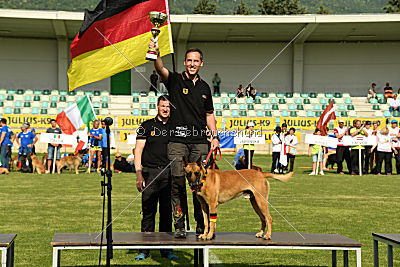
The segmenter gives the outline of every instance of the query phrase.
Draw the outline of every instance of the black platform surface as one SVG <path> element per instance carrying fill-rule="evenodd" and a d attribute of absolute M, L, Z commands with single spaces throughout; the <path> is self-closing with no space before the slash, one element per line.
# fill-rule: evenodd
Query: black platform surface
<path fill-rule="evenodd" d="M 0 234 L 0 247 L 7 247 L 13 242 L 17 235 L 18 234 Z"/>
<path fill-rule="evenodd" d="M 400 234 L 392 233 L 372 233 L 373 236 L 378 237 L 384 239 L 385 239 L 392 242 L 400 245 Z"/>
<path fill-rule="evenodd" d="M 173 233 L 159 232 L 146 233 L 136 232 L 113 232 L 113 244 L 121 246 L 136 245 L 158 246 L 175 245 L 188 246 L 211 245 L 238 246 L 295 246 L 336 247 L 363 247 L 362 243 L 337 234 L 328 234 L 302 233 L 304 239 L 297 233 L 282 233 L 278 232 L 272 233 L 271 241 L 255 237 L 256 232 L 217 232 L 215 239 L 208 241 L 196 239 L 195 233 L 188 233 L 187 239 L 177 239 L 173 237 Z M 96 246 L 100 245 L 100 237 L 96 238 L 99 233 L 56 233 L 51 243 L 52 246 Z M 107 243 L 104 236 L 103 244 Z"/>

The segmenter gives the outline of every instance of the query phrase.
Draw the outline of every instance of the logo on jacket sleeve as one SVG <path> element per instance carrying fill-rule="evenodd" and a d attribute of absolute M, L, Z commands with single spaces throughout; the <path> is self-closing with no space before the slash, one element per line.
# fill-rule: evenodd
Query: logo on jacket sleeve
<path fill-rule="evenodd" d="M 188 94 L 188 90 L 189 91 L 187 88 L 183 88 L 183 94 L 186 94 L 184 95 Z"/>

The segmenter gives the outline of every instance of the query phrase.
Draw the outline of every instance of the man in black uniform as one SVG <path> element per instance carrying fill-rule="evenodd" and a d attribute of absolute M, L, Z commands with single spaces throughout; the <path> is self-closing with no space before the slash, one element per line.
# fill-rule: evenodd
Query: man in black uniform
<path fill-rule="evenodd" d="M 168 125 L 169 127 L 170 104 L 168 96 L 159 96 L 157 105 L 158 115 L 154 118 L 143 122 L 137 131 L 137 135 L 134 161 L 136 169 L 137 177 L 136 185 L 139 192 L 143 191 L 142 198 L 142 211 L 143 217 L 141 227 L 141 232 L 155 232 L 155 218 L 157 211 L 157 202 L 159 205 L 159 232 L 172 232 L 172 226 L 171 191 L 171 172 L 168 166 L 169 162 L 167 153 L 169 136 Z M 161 256 L 174 260 L 178 259 L 171 250 L 161 249 Z M 139 254 L 135 259 L 142 260 L 150 256 L 150 251 L 142 249 Z"/>
<path fill-rule="evenodd" d="M 185 175 L 182 164 L 182 158 L 184 157 L 190 162 L 196 162 L 199 158 L 203 159 L 208 155 L 207 126 L 211 134 L 212 138 L 211 143 L 211 151 L 219 147 L 219 142 L 217 132 L 211 91 L 209 86 L 198 74 L 199 70 L 203 65 L 203 55 L 201 50 L 197 48 L 193 48 L 186 51 L 184 64 L 187 69 L 181 73 L 171 72 L 164 67 L 160 55 L 154 63 L 155 68 L 164 83 L 165 83 L 171 99 L 170 136 L 168 148 L 168 156 L 169 160 L 173 161 L 171 165 L 172 179 L 172 191 L 171 191 L 173 214 L 174 214 L 175 237 L 180 238 L 186 238 L 185 223 L 185 216 L 187 204 Z M 194 216 L 197 223 L 196 232 L 198 234 L 202 233 L 204 229 L 204 223 L 200 205 L 194 194 L 193 200 L 194 208 Z M 158 43 L 152 39 L 148 47 L 155 48 L 158 52 Z"/>

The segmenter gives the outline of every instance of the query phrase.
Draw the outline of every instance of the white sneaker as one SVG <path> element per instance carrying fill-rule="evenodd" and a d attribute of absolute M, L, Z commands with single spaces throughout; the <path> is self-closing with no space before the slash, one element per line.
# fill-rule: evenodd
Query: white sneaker
<path fill-rule="evenodd" d="M 324 175 L 324 172 L 322 171 L 321 170 L 320 175 Z"/>
<path fill-rule="evenodd" d="M 274 173 L 279 173 L 279 171 L 280 170 L 276 169 L 275 168 Z"/>
<path fill-rule="evenodd" d="M 308 175 L 316 175 L 316 173 L 314 172 L 312 172 Z"/>

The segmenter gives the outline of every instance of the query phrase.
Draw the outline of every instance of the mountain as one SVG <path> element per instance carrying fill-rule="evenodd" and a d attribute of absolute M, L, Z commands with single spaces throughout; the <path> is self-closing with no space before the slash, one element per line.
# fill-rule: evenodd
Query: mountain
<path fill-rule="evenodd" d="M 300 0 L 301 5 L 305 6 L 307 10 L 307 13 L 316 13 L 321 3 L 322 4 L 331 10 L 335 14 L 362 13 L 383 13 L 382 7 L 387 4 L 387 0 L 304 0 Z M 92 9 L 98 4 L 99 0 L 45 0 L 0 0 L 0 8 L 21 9 L 44 10 L 82 11 L 86 8 Z M 171 14 L 192 14 L 194 5 L 197 3 L 197 0 L 170 0 Z M 217 5 L 217 14 L 232 14 L 241 1 L 239 0 L 209 0 L 215 2 Z M 262 0 L 244 0 L 245 3 L 254 10 L 256 15 L 258 12 L 258 4 Z"/>

